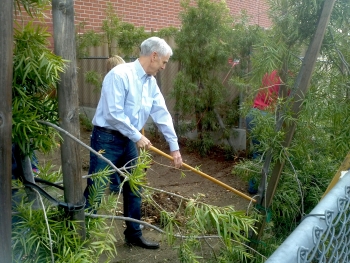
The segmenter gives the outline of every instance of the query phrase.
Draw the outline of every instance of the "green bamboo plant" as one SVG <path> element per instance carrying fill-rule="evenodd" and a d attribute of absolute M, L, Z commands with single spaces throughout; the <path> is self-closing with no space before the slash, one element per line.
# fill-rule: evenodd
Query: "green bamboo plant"
<path fill-rule="evenodd" d="M 57 133 L 53 129 L 38 123 L 37 120 L 45 120 L 55 123 L 58 121 L 57 104 L 57 99 L 55 95 L 56 84 L 59 78 L 59 73 L 64 70 L 64 61 L 59 57 L 55 55 L 48 48 L 49 43 L 47 37 L 49 36 L 44 28 L 29 23 L 23 28 L 15 30 L 14 38 L 15 44 L 14 48 L 13 99 L 12 103 L 13 107 L 13 129 L 12 137 L 13 143 L 17 144 L 24 155 L 28 155 L 32 154 L 34 150 L 48 151 L 56 146 Z"/>

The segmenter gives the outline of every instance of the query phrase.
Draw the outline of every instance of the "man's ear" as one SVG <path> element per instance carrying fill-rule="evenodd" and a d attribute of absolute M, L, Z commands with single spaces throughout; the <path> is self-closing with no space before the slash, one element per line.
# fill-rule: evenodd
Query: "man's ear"
<path fill-rule="evenodd" d="M 158 56 L 156 51 L 154 51 L 153 53 L 152 51 L 151 60 L 154 61 L 157 59 L 157 55 Z"/>

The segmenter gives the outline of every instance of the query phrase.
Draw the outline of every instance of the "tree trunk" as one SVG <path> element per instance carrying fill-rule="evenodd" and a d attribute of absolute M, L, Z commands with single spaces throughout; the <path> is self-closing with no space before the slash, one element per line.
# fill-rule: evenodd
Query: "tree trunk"
<path fill-rule="evenodd" d="M 65 71 L 61 76 L 61 80 L 58 86 L 58 96 L 59 120 L 60 127 L 67 131 L 75 137 L 80 138 L 79 108 L 77 78 L 76 55 L 74 15 L 74 4 L 73 0 L 52 0 L 52 8 L 54 36 L 54 49 L 56 54 L 68 61 Z M 81 161 L 79 149 L 79 145 L 65 135 L 61 133 L 63 140 L 61 144 L 61 154 L 65 202 L 79 205 L 84 203 L 81 165 Z M 84 210 L 68 212 L 74 220 L 79 220 L 81 225 L 79 229 L 81 237 L 85 239 L 85 229 Z"/>
<path fill-rule="evenodd" d="M 6 0 L 8 1 L 3 1 L 0 10 L 0 91 L 1 96 L 0 103 L 0 173 L 0 235 L 1 239 L 0 246 L 0 262 L 12 262 L 11 254 L 11 170 L 12 150 L 11 143 L 12 121 L 12 84 L 13 62 L 13 1 Z"/>

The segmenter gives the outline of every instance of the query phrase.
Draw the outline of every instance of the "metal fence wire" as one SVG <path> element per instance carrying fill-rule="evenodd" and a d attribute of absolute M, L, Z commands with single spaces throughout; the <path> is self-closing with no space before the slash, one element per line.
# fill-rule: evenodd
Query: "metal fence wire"
<path fill-rule="evenodd" d="M 313 263 L 317 262 L 328 263 L 341 263 L 350 262 L 350 172 L 346 172 L 334 187 L 302 221 L 299 225 L 275 252 L 267 259 L 266 263 Z"/>

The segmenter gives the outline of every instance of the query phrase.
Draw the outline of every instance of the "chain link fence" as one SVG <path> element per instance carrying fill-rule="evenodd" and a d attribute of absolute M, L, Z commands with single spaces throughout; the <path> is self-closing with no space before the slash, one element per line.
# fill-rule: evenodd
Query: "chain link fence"
<path fill-rule="evenodd" d="M 300 224 L 283 243 L 268 259 L 265 263 L 313 263 L 317 262 L 324 263 L 341 263 L 350 262 L 350 172 L 346 172 L 333 188 L 308 215 L 306 215 Z"/>

